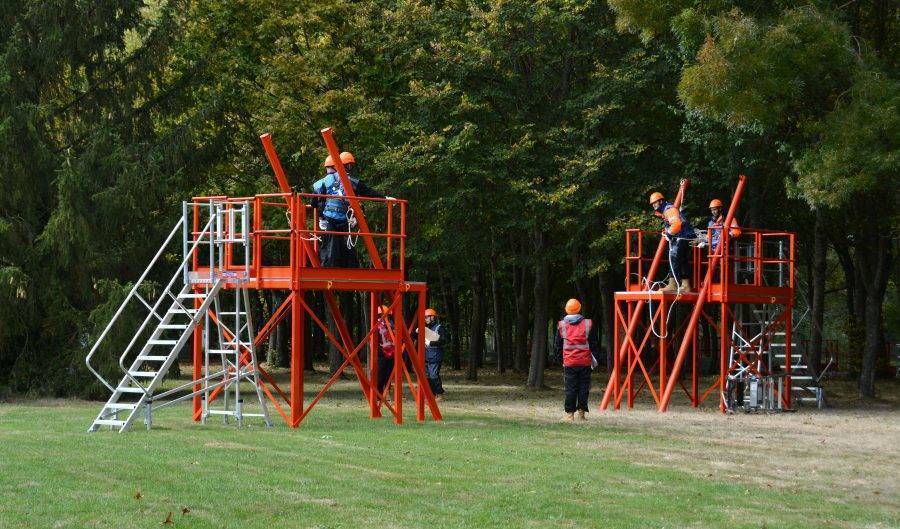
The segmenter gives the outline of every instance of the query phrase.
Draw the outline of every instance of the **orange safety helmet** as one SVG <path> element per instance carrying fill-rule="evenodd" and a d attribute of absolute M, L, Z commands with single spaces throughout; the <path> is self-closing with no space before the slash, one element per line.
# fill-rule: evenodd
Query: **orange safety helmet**
<path fill-rule="evenodd" d="M 340 153 L 340 158 L 341 162 L 345 165 L 350 164 L 356 164 L 355 158 L 351 152 L 345 151 Z"/>
<path fill-rule="evenodd" d="M 427 308 L 425 311 L 425 316 L 428 317 L 428 316 L 437 317 L 438 315 L 436 311 L 432 308 Z"/>
<path fill-rule="evenodd" d="M 334 167 L 335 163 L 332 156 L 328 155 L 325 160 L 323 164 L 323 167 Z"/>
<path fill-rule="evenodd" d="M 709 204 L 709 208 L 712 208 L 717 207 L 722 208 L 723 204 L 721 200 L 717 199 L 713 199 Z"/>
<path fill-rule="evenodd" d="M 567 314 L 576 314 L 580 312 L 581 308 L 581 303 L 576 299 L 573 298 L 568 300 L 565 306 L 565 310 Z"/>
<path fill-rule="evenodd" d="M 662 193 L 658 192 L 653 192 L 650 196 L 649 202 L 651 205 L 657 201 L 660 200 L 664 200 L 664 197 Z"/>

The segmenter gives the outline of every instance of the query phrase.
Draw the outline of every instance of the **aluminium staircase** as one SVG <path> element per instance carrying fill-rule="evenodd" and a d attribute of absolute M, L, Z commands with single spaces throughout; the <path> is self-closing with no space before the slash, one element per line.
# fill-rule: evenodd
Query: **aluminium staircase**
<path fill-rule="evenodd" d="M 172 300 L 171 304 L 161 318 L 152 333 L 89 428 L 89 432 L 97 431 L 101 426 L 117 427 L 121 433 L 128 429 L 141 411 L 145 412 L 145 420 L 149 420 L 150 400 L 184 346 L 191 338 L 195 329 L 200 322 L 221 288 L 221 278 L 209 289 L 202 293 L 192 293 L 191 285 L 187 285 L 174 297 L 167 291 Z M 200 309 L 193 308 L 195 299 L 200 301 Z M 120 416 L 123 412 L 127 414 L 124 418 Z"/>
<path fill-rule="evenodd" d="M 183 203 L 182 215 L 160 248 L 91 349 L 85 360 L 88 368 L 112 394 L 87 430 L 94 432 L 105 426 L 123 433 L 132 426 L 137 417 L 143 416 L 145 426 L 152 426 L 152 411 L 197 396 L 204 397 L 204 419 L 211 414 L 234 416 L 240 427 L 245 416 L 261 416 L 267 426 L 271 425 L 258 374 L 249 296 L 234 273 L 225 268 L 225 245 L 242 247 L 249 257 L 250 241 L 248 230 L 249 209 L 247 203 L 210 202 L 201 204 Z M 127 308 L 142 307 L 147 308 L 147 314 L 120 355 L 118 365 L 122 372 L 122 379 L 115 387 L 92 366 L 91 361 L 111 329 Z M 201 325 L 205 360 L 203 376 L 158 393 L 170 368 Z M 180 231 L 182 235 L 182 261 L 153 304 L 141 296 L 141 287 L 149 288 L 148 276 Z M 262 413 L 246 414 L 241 407 L 240 382 L 249 382 L 255 387 Z M 196 214 L 197 205 L 210 218 L 201 231 L 189 233 L 189 210 Z M 207 261 L 210 273 L 201 277 L 189 272 L 189 262 Z M 207 404 L 214 396 L 210 392 L 222 393 L 223 410 L 211 410 Z M 210 348 L 210 328 L 217 328 L 218 348 Z M 235 300 L 229 311 L 220 311 L 224 298 L 231 298 Z M 210 356 L 219 358 L 218 370 L 211 366 Z M 229 407 L 229 394 L 233 395 L 234 407 Z M 226 292 L 227 276 L 233 283 Z M 234 324 L 231 329 L 223 320 L 229 319 Z M 248 267 L 243 277 L 250 277 Z"/>

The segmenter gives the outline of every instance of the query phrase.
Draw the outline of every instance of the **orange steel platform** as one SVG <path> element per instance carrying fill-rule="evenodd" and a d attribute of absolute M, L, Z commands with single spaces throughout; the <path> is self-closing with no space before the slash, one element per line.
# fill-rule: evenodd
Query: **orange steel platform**
<path fill-rule="evenodd" d="M 646 390 L 660 412 L 666 411 L 679 386 L 694 408 L 712 395 L 718 396 L 720 410 L 726 411 L 726 386 L 736 373 L 780 379 L 774 394 L 780 410 L 791 408 L 791 384 L 795 249 L 795 234 L 790 232 L 742 228 L 740 236 L 732 237 L 729 230 L 722 230 L 720 248 L 693 248 L 691 292 L 664 292 L 650 288 L 658 275 L 665 276 L 669 269 L 666 241 L 659 232 L 631 229 L 626 231 L 625 290 L 615 293 L 613 366 L 599 409 L 620 409 L 623 400 L 629 409 Z M 706 388 L 700 388 L 700 362 L 698 334 L 701 324 L 718 336 L 719 372 L 713 384 Z M 746 177 L 741 176 L 735 190 L 724 225 L 730 227 L 746 184 Z M 689 181 L 683 180 L 674 203 L 679 208 Z M 686 364 L 691 371 L 683 377 Z"/>
<path fill-rule="evenodd" d="M 408 390 L 413 396 L 416 420 L 425 421 L 427 409 L 433 419 L 441 421 L 441 414 L 425 376 L 424 351 L 424 317 L 427 289 L 425 282 L 406 281 L 406 201 L 356 197 L 330 129 L 323 129 L 322 136 L 329 153 L 333 158 L 348 201 L 358 221 L 358 229 L 351 233 L 318 230 L 318 212 L 309 203 L 320 195 L 292 192 L 268 133 L 260 137 L 282 192 L 244 197 L 195 197 L 191 202 L 193 225 L 185 240 L 194 244 L 207 221 L 205 204 L 215 202 L 217 208 L 224 208 L 227 223 L 229 209 L 249 211 L 249 226 L 237 228 L 245 230 L 250 245 L 225 244 L 224 263 L 212 269 L 200 252 L 194 252 L 188 280 L 198 292 L 214 281 L 224 279 L 223 289 L 282 290 L 288 294 L 256 334 L 254 345 L 263 344 L 279 323 L 290 318 L 290 389 L 284 390 L 264 368 L 257 366 L 267 399 L 290 427 L 297 427 L 346 370 L 351 368 L 358 382 L 371 417 L 381 417 L 385 408 L 399 425 L 403 420 L 404 391 Z M 327 340 L 344 358 L 343 363 L 309 402 L 304 402 L 305 327 L 307 317 L 322 330 Z M 358 238 L 364 247 L 361 268 L 325 268 L 320 265 L 318 254 L 319 238 L 324 235 Z M 376 328 L 378 318 L 393 316 L 392 338 L 396 346 L 394 367 L 390 381 L 382 393 L 376 386 L 378 363 Z M 358 292 L 368 296 L 368 333 L 354 337 L 337 300 L 336 292 Z M 194 381 L 202 379 L 203 349 L 203 329 L 198 325 L 193 334 Z M 337 331 L 330 330 L 324 314 L 317 314 L 307 301 L 307 293 L 321 291 Z M 201 395 L 193 396 L 194 421 L 200 421 L 202 412 Z M 383 304 L 389 306 L 389 315 L 377 316 L 377 307 Z M 210 402 L 220 395 L 219 388 L 209 395 Z M 368 354 L 366 366 L 359 358 Z M 210 310 L 212 321 L 219 317 Z M 245 361 L 249 362 L 249 351 L 245 351 Z M 417 329 L 417 342 L 411 339 Z M 236 228 L 225 226 L 223 231 Z"/>

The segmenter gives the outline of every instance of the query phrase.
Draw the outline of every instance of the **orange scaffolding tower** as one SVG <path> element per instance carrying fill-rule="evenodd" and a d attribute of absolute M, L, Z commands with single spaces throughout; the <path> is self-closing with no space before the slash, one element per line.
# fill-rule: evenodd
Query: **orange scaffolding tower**
<path fill-rule="evenodd" d="M 661 269 L 667 270 L 666 241 L 659 232 L 630 229 L 626 231 L 625 290 L 615 293 L 613 366 L 599 409 L 620 409 L 623 399 L 629 409 L 646 389 L 660 413 L 665 412 L 680 386 L 693 407 L 697 407 L 712 394 L 719 395 L 719 409 L 726 412 L 735 392 L 746 390 L 735 383 L 748 377 L 765 383 L 761 388 L 769 392 L 769 408 L 787 409 L 791 407 L 793 352 L 792 352 L 795 234 L 784 231 L 742 229 L 740 236 L 732 237 L 729 229 L 722 229 L 719 248 L 693 248 L 692 282 L 699 289 L 691 292 L 666 292 L 650 288 Z M 703 320 L 719 338 L 719 372 L 713 383 L 705 389 L 700 387 L 700 361 L 698 335 Z M 731 226 L 746 185 L 746 176 L 740 176 L 723 226 Z M 689 181 L 683 180 L 674 203 L 679 208 Z M 652 258 L 644 254 L 654 243 L 656 247 Z M 689 377 L 682 377 L 686 365 L 690 368 Z M 688 317 L 684 317 L 681 308 L 689 309 Z"/>
<path fill-rule="evenodd" d="M 404 386 L 414 397 L 416 420 L 424 421 L 426 407 L 435 420 L 441 420 L 441 414 L 426 378 L 424 362 L 426 283 L 406 281 L 406 201 L 357 197 L 350 182 L 331 129 L 326 127 L 321 133 L 358 224 L 359 231 L 353 234 L 363 241 L 371 268 L 326 268 L 319 265 L 318 240 L 321 235 L 348 236 L 348 234 L 318 230 L 318 212 L 310 204 L 311 200 L 322 195 L 292 192 L 269 133 L 262 135 L 261 141 L 282 192 L 244 197 L 194 197 L 192 234 L 199 233 L 203 224 L 201 204 L 213 200 L 225 208 L 249 206 L 252 212 L 252 225 L 249 230 L 251 252 L 242 262 L 241 253 L 225 245 L 225 267 L 211 271 L 195 253 L 191 271 L 199 292 L 206 278 L 225 277 L 224 289 L 281 290 L 290 292 L 255 336 L 255 345 L 262 344 L 281 321 L 290 316 L 290 389 L 285 392 L 264 368 L 257 366 L 265 395 L 290 427 L 297 427 L 348 367 L 352 367 L 373 418 L 381 416 L 386 407 L 398 425 L 403 421 Z M 304 402 L 305 321 L 307 316 L 321 329 L 328 341 L 345 359 L 308 404 Z M 390 381 L 381 394 L 377 387 L 378 358 L 376 340 L 378 318 L 394 317 L 394 327 L 391 333 L 396 346 L 394 367 Z M 367 293 L 369 300 L 369 330 L 362 338 L 352 336 L 335 295 L 339 291 Z M 307 293 L 322 291 L 337 332 L 337 337 L 306 301 Z M 203 355 L 203 328 L 199 326 L 194 330 L 193 347 L 194 380 L 200 380 Z M 288 246 L 289 263 L 272 264 L 264 252 L 266 243 L 280 241 Z M 382 230 L 371 230 L 365 211 L 366 205 L 383 204 Z M 265 221 L 274 216 L 286 214 L 288 227 L 268 228 Z M 203 409 L 202 394 L 193 396 L 194 421 L 200 421 Z M 405 299 L 414 297 L 415 315 L 405 321 Z M 384 302 L 389 308 L 388 313 L 378 317 L 376 308 Z M 363 366 L 360 353 L 368 348 L 368 365 Z M 209 395 L 210 401 L 218 398 L 220 387 Z M 249 351 L 245 351 L 245 359 L 249 362 Z"/>
<path fill-rule="evenodd" d="M 319 230 L 319 211 L 311 204 L 326 196 L 292 191 L 268 133 L 260 138 L 282 192 L 244 197 L 196 197 L 182 205 L 182 215 L 142 275 L 136 282 L 85 358 L 86 367 L 112 393 L 88 431 L 109 427 L 127 431 L 141 412 L 149 429 L 153 410 L 191 399 L 195 422 L 216 414 L 241 424 L 244 417 L 262 417 L 268 426 L 270 404 L 290 427 L 298 427 L 349 366 L 359 384 L 371 417 L 380 417 L 386 408 L 398 424 L 403 422 L 404 393 L 408 389 L 414 398 L 416 419 L 424 422 L 427 410 L 435 421 L 442 417 L 425 375 L 425 335 L 426 283 L 406 280 L 406 200 L 358 197 L 343 165 L 331 128 L 320 131 L 358 225 L 343 232 Z M 321 329 L 328 342 L 343 356 L 343 362 L 308 403 L 304 399 L 305 331 L 307 317 Z M 290 387 L 286 392 L 258 361 L 257 350 L 281 322 L 290 317 Z M 319 241 L 323 236 L 346 237 L 349 248 L 362 239 L 369 266 L 359 268 L 325 268 L 319 261 Z M 337 300 L 337 292 L 362 293 L 368 297 L 369 320 L 354 337 Z M 285 290 L 285 298 L 257 331 L 250 291 Z M 192 344 L 193 379 L 176 387 L 163 389 L 163 380 L 183 349 Z M 118 354 L 122 380 L 116 385 L 106 379 L 91 360 L 103 349 Z M 379 388 L 377 336 L 394 344 L 394 366 L 383 389 Z M 181 233 L 181 262 L 169 282 L 150 282 L 161 277 L 158 267 L 177 255 L 172 247 Z M 322 292 L 334 326 L 334 333 L 306 299 L 311 292 Z M 142 321 L 125 348 L 104 338 L 133 321 Z M 244 412 L 241 383 L 252 385 L 262 413 Z M 393 317 L 393 326 L 381 337 L 379 320 Z M 388 306 L 384 314 L 376 314 L 382 304 Z M 209 406 L 219 398 L 220 410 Z M 367 352 L 366 366 L 360 359 Z"/>

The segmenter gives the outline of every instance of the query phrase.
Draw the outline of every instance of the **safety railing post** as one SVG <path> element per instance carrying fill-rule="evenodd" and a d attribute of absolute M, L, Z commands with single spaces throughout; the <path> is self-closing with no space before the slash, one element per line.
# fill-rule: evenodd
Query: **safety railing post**
<path fill-rule="evenodd" d="M 184 284 L 188 284 L 189 280 L 189 267 L 187 257 L 188 259 L 188 238 L 190 229 L 188 225 L 188 205 L 187 201 L 182 201 L 182 255 L 184 264 L 183 267 L 183 278 Z"/>

